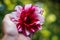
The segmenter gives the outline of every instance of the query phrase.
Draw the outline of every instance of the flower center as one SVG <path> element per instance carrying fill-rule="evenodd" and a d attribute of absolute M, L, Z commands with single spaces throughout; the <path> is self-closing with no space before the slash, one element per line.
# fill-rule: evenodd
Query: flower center
<path fill-rule="evenodd" d="M 29 17 L 27 17 L 25 22 L 26 24 L 30 24 L 31 22 L 31 18 Z"/>

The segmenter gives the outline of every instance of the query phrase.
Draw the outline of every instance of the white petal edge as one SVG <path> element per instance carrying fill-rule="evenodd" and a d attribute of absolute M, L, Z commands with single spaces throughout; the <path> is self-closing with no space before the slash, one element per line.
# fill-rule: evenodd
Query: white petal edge
<path fill-rule="evenodd" d="M 25 10 L 30 8 L 32 5 L 33 4 L 26 4 L 25 6 Z"/>
<path fill-rule="evenodd" d="M 30 33 L 27 29 L 26 31 L 26 34 L 29 35 L 30 35 Z"/>
<path fill-rule="evenodd" d="M 21 13 L 22 9 L 22 6 L 17 5 L 15 8 L 16 11 L 20 13 Z"/>

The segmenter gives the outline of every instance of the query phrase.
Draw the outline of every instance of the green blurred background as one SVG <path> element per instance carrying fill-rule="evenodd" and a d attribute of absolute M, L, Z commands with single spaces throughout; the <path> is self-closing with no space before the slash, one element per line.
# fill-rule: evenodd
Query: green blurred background
<path fill-rule="evenodd" d="M 5 14 L 11 13 L 14 9 L 16 5 L 21 5 L 30 4 L 34 4 L 38 6 L 43 8 L 44 10 L 43 16 L 45 17 L 45 21 L 43 25 L 42 30 L 37 31 L 34 35 L 32 40 L 60 40 L 60 12 L 59 14 L 60 6 L 59 8 L 60 5 L 59 0 L 0 0 L 0 37 L 1 39 L 3 34 L 2 31 L 2 19 L 4 18 Z"/>

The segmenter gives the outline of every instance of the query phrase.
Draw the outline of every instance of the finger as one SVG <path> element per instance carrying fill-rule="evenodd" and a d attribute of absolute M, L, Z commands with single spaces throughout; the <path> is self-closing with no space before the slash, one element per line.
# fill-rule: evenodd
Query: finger
<path fill-rule="evenodd" d="M 11 21 L 12 16 L 10 14 L 6 14 L 3 20 L 4 21 Z"/>
<path fill-rule="evenodd" d="M 5 16 L 3 20 L 3 30 L 5 34 L 9 34 L 13 35 L 18 34 L 18 32 L 16 26 L 11 20 L 11 16 L 12 15 L 9 14 L 5 15 Z"/>
<path fill-rule="evenodd" d="M 31 38 L 27 37 L 24 35 L 20 33 L 18 39 L 23 40 L 31 40 Z M 22 37 L 23 37 L 23 38 L 22 39 Z"/>

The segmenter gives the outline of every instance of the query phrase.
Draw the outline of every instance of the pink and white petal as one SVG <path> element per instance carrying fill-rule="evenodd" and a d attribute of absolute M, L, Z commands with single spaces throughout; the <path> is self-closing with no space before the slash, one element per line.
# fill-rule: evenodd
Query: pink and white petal
<path fill-rule="evenodd" d="M 38 21 L 34 23 L 39 24 L 40 24 L 40 21 Z"/>
<path fill-rule="evenodd" d="M 22 32 L 22 31 L 21 27 L 18 31 L 21 32 Z"/>
<path fill-rule="evenodd" d="M 22 29 L 20 25 L 18 27 L 18 31 L 21 32 L 22 32 Z"/>
<path fill-rule="evenodd" d="M 19 13 L 23 12 L 22 11 L 22 6 L 19 6 L 19 5 L 15 7 L 15 10 Z"/>
<path fill-rule="evenodd" d="M 39 21 L 38 23 L 40 23 L 42 25 L 44 21 L 44 17 L 40 14 L 36 14 L 35 20 L 36 19 L 40 20 Z"/>
<path fill-rule="evenodd" d="M 19 18 L 19 16 L 17 12 L 13 12 L 11 13 L 12 17 L 13 20 L 18 20 Z"/>
<path fill-rule="evenodd" d="M 31 32 L 35 32 L 36 31 L 32 28 L 31 27 Z"/>
<path fill-rule="evenodd" d="M 26 35 L 30 35 L 30 33 L 27 29 L 26 31 Z"/>
<path fill-rule="evenodd" d="M 25 6 L 25 10 L 27 10 L 33 5 L 31 4 L 26 4 Z"/>
<path fill-rule="evenodd" d="M 38 13 L 42 15 L 44 11 L 42 8 L 36 7 L 36 9 L 35 13 Z"/>
<path fill-rule="evenodd" d="M 40 9 L 40 12 L 38 12 L 42 15 L 44 11 L 41 7 Z"/>
<path fill-rule="evenodd" d="M 39 29 L 37 30 L 42 30 L 42 26 L 41 26 L 37 28 Z"/>
<path fill-rule="evenodd" d="M 44 22 L 44 18 L 41 14 L 39 21 L 40 19 L 40 21 L 41 26 Z"/>
<path fill-rule="evenodd" d="M 13 18 L 14 17 L 16 19 L 17 19 L 17 15 L 16 17 L 17 13 L 16 12 L 12 12 L 11 14 Z"/>

